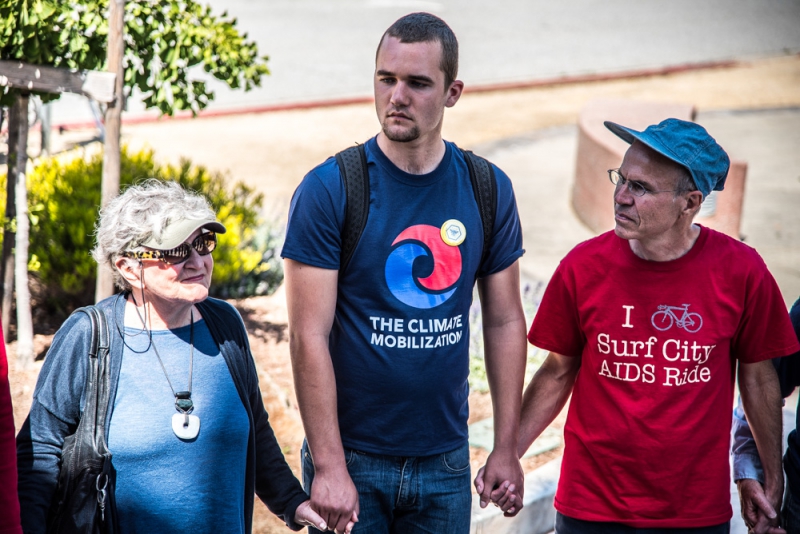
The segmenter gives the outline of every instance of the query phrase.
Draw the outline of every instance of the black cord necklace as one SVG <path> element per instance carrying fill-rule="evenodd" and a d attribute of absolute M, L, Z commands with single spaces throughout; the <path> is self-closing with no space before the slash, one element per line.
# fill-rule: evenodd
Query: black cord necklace
<path fill-rule="evenodd" d="M 151 340 L 151 345 L 156 355 L 163 372 L 171 390 L 175 398 L 175 407 L 178 414 L 173 415 L 172 422 L 172 427 L 175 434 L 180 438 L 186 440 L 192 439 L 196 437 L 199 431 L 200 421 L 198 416 L 190 415 L 194 408 L 193 402 L 191 398 L 192 382 L 193 372 L 194 332 L 193 310 L 190 310 L 190 360 L 188 386 L 186 391 L 176 391 L 172 385 L 165 367 L 155 344 Z"/>
<path fill-rule="evenodd" d="M 192 414 L 194 407 L 193 400 L 191 399 L 193 371 L 194 337 L 194 328 L 193 309 L 190 309 L 190 361 L 187 391 L 175 391 L 159 353 L 152 336 L 152 330 L 148 328 L 147 323 L 148 313 L 142 286 L 142 296 L 144 311 L 144 317 L 140 312 L 134 296 L 134 308 L 143 325 L 143 329 L 147 331 L 149 339 L 149 347 L 152 347 L 175 399 L 175 408 L 178 413 L 173 415 L 171 423 L 173 431 L 177 437 L 183 440 L 191 440 L 197 437 L 200 427 L 200 420 L 198 416 Z"/>

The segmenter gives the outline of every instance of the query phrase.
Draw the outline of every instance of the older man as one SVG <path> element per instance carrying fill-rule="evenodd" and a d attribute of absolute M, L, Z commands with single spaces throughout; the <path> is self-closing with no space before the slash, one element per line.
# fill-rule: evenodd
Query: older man
<path fill-rule="evenodd" d="M 576 246 L 562 261 L 548 286 L 528 336 L 529 342 L 551 352 L 524 393 L 519 450 L 521 454 L 558 413 L 572 393 L 565 429 L 565 450 L 555 504 L 557 511 L 556 532 L 628 533 L 638 529 L 692 529 L 696 533 L 728 532 L 731 515 L 728 453 L 735 372 L 738 361 L 739 387 L 765 469 L 767 495 L 777 508 L 782 491 L 780 391 L 771 359 L 793 353 L 798 347 L 779 290 L 760 256 L 752 248 L 692 221 L 711 190 L 722 190 L 729 166 L 729 157 L 701 125 L 669 118 L 641 132 L 606 121 L 605 126 L 630 145 L 620 168 L 607 171 L 614 186 L 615 230 Z"/>

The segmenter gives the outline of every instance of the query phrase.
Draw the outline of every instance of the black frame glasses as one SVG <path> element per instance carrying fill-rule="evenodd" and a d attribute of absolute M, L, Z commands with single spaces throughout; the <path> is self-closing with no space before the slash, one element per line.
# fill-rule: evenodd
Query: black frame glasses
<path fill-rule="evenodd" d="M 215 232 L 208 232 L 198 235 L 191 243 L 185 242 L 172 249 L 168 250 L 127 251 L 122 254 L 125 257 L 139 259 L 156 259 L 170 265 L 176 265 L 184 262 L 190 257 L 192 248 L 201 256 L 209 255 L 216 248 L 217 240 Z"/>
<path fill-rule="evenodd" d="M 637 181 L 633 181 L 626 178 L 619 172 L 619 169 L 608 169 L 609 180 L 616 186 L 627 186 L 628 190 L 634 195 L 638 197 L 642 197 L 646 194 L 654 194 L 666 192 L 675 192 L 679 190 L 649 190 L 641 183 Z"/>

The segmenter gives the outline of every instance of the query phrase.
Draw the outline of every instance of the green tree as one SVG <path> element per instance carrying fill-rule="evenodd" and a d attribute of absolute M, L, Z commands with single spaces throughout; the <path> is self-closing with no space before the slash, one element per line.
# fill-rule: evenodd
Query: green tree
<path fill-rule="evenodd" d="M 124 4 L 124 85 L 126 94 L 138 88 L 146 106 L 158 108 L 162 114 L 172 114 L 178 110 L 191 110 L 194 115 L 215 97 L 202 81 L 191 79 L 191 69 L 202 67 L 204 71 L 232 87 L 248 89 L 260 84 L 262 76 L 268 74 L 267 56 L 259 56 L 256 45 L 236 29 L 236 20 L 225 13 L 219 16 L 212 15 L 210 8 L 191 0 L 130 0 Z M 109 35 L 109 0 L 0 0 L 0 60 L 21 60 L 32 64 L 81 70 L 106 70 Z M 16 189 L 17 214 L 26 214 L 25 180 L 27 133 L 15 123 L 25 114 L 21 111 L 12 113 L 8 130 L 21 132 L 18 142 L 9 142 L 9 194 Z M 20 346 L 32 347 L 32 331 L 29 327 L 30 302 L 18 303 L 19 329 Z M 16 224 L 8 211 L 4 221 L 4 239 L 7 244 L 14 237 L 13 226 L 22 230 L 16 241 L 20 253 L 27 249 L 27 224 Z M 28 93 L 4 86 L 0 95 L 0 107 L 15 105 L 27 109 Z M 4 272 L 9 264 L 6 246 L 0 267 L 5 303 L 11 290 Z M 17 261 L 17 287 L 28 288 L 27 280 L 20 280 L 28 259 L 19 257 Z M 18 350 L 18 357 L 24 361 L 32 358 L 31 350 Z M 3 325 L 8 333 L 8 305 L 3 310 Z M 39 94 L 44 102 L 58 98 L 59 94 Z M 12 181 L 22 185 L 18 189 Z"/>
<path fill-rule="evenodd" d="M 139 90 L 146 106 L 170 115 L 179 110 L 191 110 L 194 114 L 206 107 L 215 97 L 202 81 L 191 79 L 192 67 L 200 68 L 232 88 L 248 90 L 261 84 L 261 77 L 268 74 L 267 56 L 260 56 L 256 44 L 236 29 L 237 20 L 224 12 L 220 15 L 213 15 L 210 8 L 192 0 L 129 1 L 125 4 L 125 86 L 127 91 Z M 82 70 L 105 70 L 106 57 L 108 0 L 0 0 L 0 59 L 11 60 L 15 59 L 34 64 Z M 10 106 L 15 98 L 14 91 L 4 86 L 0 106 Z M 41 94 L 43 101 L 53 100 L 59 95 Z"/>

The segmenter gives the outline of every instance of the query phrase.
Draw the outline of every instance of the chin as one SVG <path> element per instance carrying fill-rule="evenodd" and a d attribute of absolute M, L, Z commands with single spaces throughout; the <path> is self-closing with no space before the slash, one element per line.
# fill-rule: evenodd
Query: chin
<path fill-rule="evenodd" d="M 402 143 L 414 141 L 419 138 L 419 131 L 416 127 L 406 128 L 393 128 L 390 126 L 384 126 L 383 131 L 388 139 L 394 142 L 400 142 Z"/>
<path fill-rule="evenodd" d="M 629 231 L 623 228 L 617 223 L 615 226 L 614 231 L 617 236 L 623 239 L 628 240 L 635 239 L 635 236 Z"/>
<path fill-rule="evenodd" d="M 209 289 L 205 287 L 201 288 L 195 288 L 186 295 L 186 300 L 194 304 L 196 304 L 205 300 L 209 297 Z"/>

